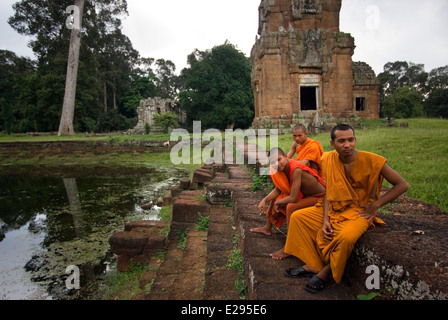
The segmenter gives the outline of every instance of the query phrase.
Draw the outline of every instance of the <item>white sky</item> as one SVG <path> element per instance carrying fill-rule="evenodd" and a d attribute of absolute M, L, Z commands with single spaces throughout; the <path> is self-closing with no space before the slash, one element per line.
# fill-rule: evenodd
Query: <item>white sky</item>
<path fill-rule="evenodd" d="M 249 57 L 258 28 L 258 7 L 261 0 L 127 0 L 129 15 L 123 21 L 123 31 L 131 40 L 134 47 L 142 57 L 163 58 L 174 62 L 178 71 L 187 66 L 186 58 L 194 49 L 205 50 L 221 44 L 228 40 Z M 342 0 L 340 30 L 355 37 L 356 50 L 352 60 L 366 62 L 372 66 L 377 74 L 381 72 L 385 63 L 398 60 L 424 64 L 426 71 L 443 66 L 448 65 L 448 0 Z M 8 49 L 21 56 L 33 57 L 33 52 L 26 46 L 29 39 L 18 34 L 7 24 L 7 18 L 13 14 L 11 5 L 18 0 L 0 0 L 0 49 Z"/>

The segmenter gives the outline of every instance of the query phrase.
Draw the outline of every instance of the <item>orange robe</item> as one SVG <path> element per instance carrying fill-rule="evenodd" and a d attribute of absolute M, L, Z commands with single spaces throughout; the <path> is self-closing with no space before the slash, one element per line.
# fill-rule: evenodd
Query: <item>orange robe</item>
<path fill-rule="evenodd" d="M 291 217 L 285 249 L 285 253 L 296 256 L 306 264 L 317 270 L 321 270 L 325 265 L 330 264 L 334 280 L 339 283 L 344 272 L 346 263 L 357 241 L 373 223 L 369 224 L 365 218 L 360 217 L 359 213 L 363 211 L 362 205 L 372 203 L 378 199 L 380 192 L 383 178 L 380 172 L 387 160 L 382 157 L 368 152 L 359 151 L 348 178 L 345 173 L 343 165 L 336 151 L 325 153 L 322 159 L 323 173 L 327 179 L 326 195 L 329 203 L 328 216 L 334 232 L 332 241 L 325 239 L 322 232 L 323 216 L 323 201 L 319 201 L 315 206 L 296 211 Z M 380 219 L 375 218 L 374 223 L 385 224 Z"/>
<path fill-rule="evenodd" d="M 306 159 L 306 160 L 314 162 L 319 166 L 319 170 L 316 171 L 317 174 L 322 177 L 322 169 L 321 158 L 324 152 L 322 147 L 320 143 L 316 140 L 308 138 L 305 142 L 296 149 L 296 153 L 297 155 L 294 160 L 299 161 Z"/>
<path fill-rule="evenodd" d="M 270 204 L 266 213 L 270 222 L 280 228 L 286 218 L 288 224 L 291 214 L 295 211 L 304 208 L 312 206 L 317 203 L 317 202 L 322 195 L 304 197 L 303 193 L 300 191 L 297 203 L 291 203 L 286 206 L 281 206 L 278 208 L 279 212 L 274 212 L 273 208 L 276 200 L 282 199 L 290 195 L 293 173 L 298 168 L 309 173 L 313 176 L 325 187 L 325 183 L 315 172 L 315 171 L 297 161 L 289 160 L 289 178 L 284 172 L 275 170 L 271 167 L 270 175 L 276 188 L 280 190 L 281 194 L 274 200 Z"/>

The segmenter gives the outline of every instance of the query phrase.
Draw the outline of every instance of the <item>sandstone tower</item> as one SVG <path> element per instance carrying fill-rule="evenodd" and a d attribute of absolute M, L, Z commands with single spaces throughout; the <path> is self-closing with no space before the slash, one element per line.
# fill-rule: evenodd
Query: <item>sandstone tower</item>
<path fill-rule="evenodd" d="M 354 39 L 351 35 L 339 31 L 339 15 L 341 7 L 341 0 L 262 0 L 259 9 L 259 27 L 257 39 L 251 53 L 252 69 L 252 85 L 255 101 L 255 118 L 253 124 L 253 128 L 277 128 L 282 133 L 291 131 L 291 127 L 299 123 L 305 124 L 313 131 L 323 130 L 339 122 L 353 123 L 360 118 L 379 118 L 379 100 L 378 93 L 379 83 L 372 68 L 365 63 L 351 61 L 355 48 Z"/>

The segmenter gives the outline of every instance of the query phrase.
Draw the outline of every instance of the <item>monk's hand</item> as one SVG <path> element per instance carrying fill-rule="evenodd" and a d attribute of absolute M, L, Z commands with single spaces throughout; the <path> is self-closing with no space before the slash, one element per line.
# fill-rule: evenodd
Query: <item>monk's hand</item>
<path fill-rule="evenodd" d="M 374 204 L 376 203 L 370 203 L 372 204 L 361 205 L 361 206 L 363 209 L 363 211 L 359 213 L 361 217 L 365 218 L 369 223 L 372 222 L 376 215 L 379 208 Z"/>
<path fill-rule="evenodd" d="M 262 199 L 258 206 L 259 213 L 265 213 L 266 206 L 266 202 L 263 198 L 263 201 Z"/>
<path fill-rule="evenodd" d="M 330 240 L 334 239 L 333 238 L 333 230 L 329 221 L 325 219 L 322 227 L 322 231 L 325 239 Z"/>

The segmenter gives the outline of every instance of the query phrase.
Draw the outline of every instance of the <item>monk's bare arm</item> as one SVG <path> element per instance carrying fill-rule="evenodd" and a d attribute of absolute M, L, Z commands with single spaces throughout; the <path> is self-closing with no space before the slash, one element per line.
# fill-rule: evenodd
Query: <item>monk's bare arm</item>
<path fill-rule="evenodd" d="M 277 201 L 276 200 L 276 205 L 286 205 L 290 203 L 295 203 L 298 201 L 301 188 L 301 182 L 302 170 L 297 168 L 296 170 L 295 168 L 292 178 L 292 182 L 290 195 L 284 198 Z"/>
<path fill-rule="evenodd" d="M 281 194 L 281 192 L 278 188 L 274 188 L 263 200 L 265 200 L 267 202 L 274 200 Z"/>
<path fill-rule="evenodd" d="M 261 213 L 265 213 L 266 209 L 266 202 L 268 202 L 276 199 L 281 193 L 280 189 L 274 188 L 266 197 L 261 200 L 258 206 L 259 212 Z"/>
<path fill-rule="evenodd" d="M 287 158 L 292 159 L 293 155 L 294 156 L 296 152 L 296 150 L 298 146 L 296 142 L 294 142 L 291 147 L 287 155 Z"/>
<path fill-rule="evenodd" d="M 381 172 L 383 176 L 389 183 L 393 185 L 393 187 L 381 197 L 376 201 L 378 206 L 381 207 L 393 201 L 408 190 L 408 185 L 401 175 L 394 170 L 389 166 L 385 164 Z"/>
<path fill-rule="evenodd" d="M 408 185 L 401 175 L 394 170 L 386 164 L 382 167 L 381 173 L 388 182 L 394 186 L 377 200 L 371 204 L 366 206 L 364 210 L 361 214 L 364 218 L 368 219 L 369 221 L 374 218 L 376 214 L 378 209 L 387 204 L 393 201 L 408 190 Z"/>

